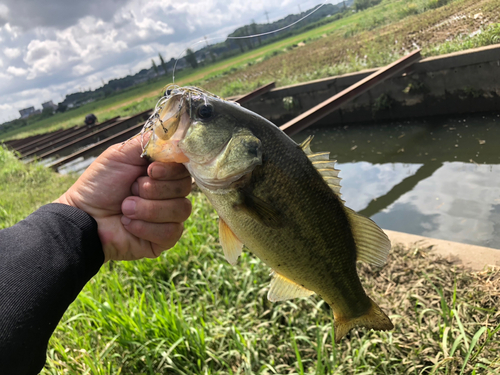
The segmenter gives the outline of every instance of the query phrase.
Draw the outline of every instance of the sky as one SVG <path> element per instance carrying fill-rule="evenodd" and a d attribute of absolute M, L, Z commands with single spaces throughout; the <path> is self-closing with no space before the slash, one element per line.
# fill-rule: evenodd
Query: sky
<path fill-rule="evenodd" d="M 252 22 L 267 23 L 267 18 L 272 22 L 292 13 L 306 10 L 323 3 L 323 0 L 176 0 L 0 0 L 0 124 L 20 117 L 18 110 L 28 107 L 41 108 L 41 103 L 51 100 L 55 103 L 62 101 L 66 94 L 98 88 L 111 79 L 137 73 L 141 69 L 151 67 L 151 59 L 155 58 L 158 64 L 158 52 L 167 60 L 177 57 L 188 48 L 196 49 L 204 46 L 206 36 L 212 44 L 223 41 L 228 34 L 238 27 Z"/>

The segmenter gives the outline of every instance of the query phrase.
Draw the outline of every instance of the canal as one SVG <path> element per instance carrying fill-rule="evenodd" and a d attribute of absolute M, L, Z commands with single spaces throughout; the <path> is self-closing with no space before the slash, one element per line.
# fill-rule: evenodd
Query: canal
<path fill-rule="evenodd" d="M 337 160 L 342 184 L 341 194 L 347 206 L 371 218 L 383 228 L 435 238 L 484 246 L 500 249 L 500 115 L 491 114 L 450 119 L 438 119 L 379 124 L 363 124 L 339 127 L 312 127 L 293 137 L 297 142 L 301 142 L 309 135 L 315 135 L 311 147 L 313 151 L 330 151 L 330 157 Z"/>

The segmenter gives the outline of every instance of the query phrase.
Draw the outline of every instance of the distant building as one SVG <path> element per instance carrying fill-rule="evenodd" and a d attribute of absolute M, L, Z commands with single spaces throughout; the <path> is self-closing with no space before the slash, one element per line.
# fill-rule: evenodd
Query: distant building
<path fill-rule="evenodd" d="M 21 119 L 27 118 L 28 117 L 33 114 L 34 114 L 35 110 L 33 106 L 20 110 L 19 112 L 21 115 Z"/>
<path fill-rule="evenodd" d="M 57 108 L 57 104 L 56 106 L 52 101 L 47 101 L 49 102 L 42 103 L 42 107 L 43 109 L 50 108 L 54 110 L 54 112 Z"/>

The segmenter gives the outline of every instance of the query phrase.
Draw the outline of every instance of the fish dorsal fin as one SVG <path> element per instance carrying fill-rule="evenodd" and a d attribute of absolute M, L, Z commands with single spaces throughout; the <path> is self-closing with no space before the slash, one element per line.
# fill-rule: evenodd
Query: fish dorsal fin
<path fill-rule="evenodd" d="M 315 293 L 299 285 L 285 277 L 273 270 L 271 274 L 272 275 L 272 279 L 270 283 L 270 289 L 268 293 L 268 300 L 273 302 L 302 297 L 307 297 Z"/>
<path fill-rule="evenodd" d="M 391 248 L 391 243 L 387 236 L 379 226 L 370 219 L 360 215 L 346 207 L 346 211 L 351 227 L 357 250 L 357 259 L 377 266 L 382 266 L 386 263 L 389 252 Z"/>
<path fill-rule="evenodd" d="M 308 155 L 312 154 L 310 147 L 311 142 L 314 137 L 315 136 L 310 135 L 300 144 L 300 148 Z"/>
<path fill-rule="evenodd" d="M 226 259 L 231 265 L 235 265 L 239 256 L 240 256 L 242 252 L 243 244 L 234 234 L 230 228 L 225 222 L 222 218 L 219 218 L 219 239 Z"/>
<path fill-rule="evenodd" d="M 316 169 L 334 192 L 336 194 L 340 197 L 341 196 L 340 189 L 341 189 L 340 182 L 341 178 L 338 177 L 340 170 L 335 169 L 335 164 L 336 160 L 329 160 L 329 152 L 325 152 L 313 153 L 310 146 L 313 136 L 309 136 L 300 146 L 311 162 Z M 343 200 L 340 201 L 344 202 Z"/>

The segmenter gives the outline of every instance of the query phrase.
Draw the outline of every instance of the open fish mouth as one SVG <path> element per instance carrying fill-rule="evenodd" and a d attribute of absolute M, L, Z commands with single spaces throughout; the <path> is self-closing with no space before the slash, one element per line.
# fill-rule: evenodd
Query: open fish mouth
<path fill-rule="evenodd" d="M 201 100 L 207 102 L 208 98 L 213 99 L 221 99 L 214 95 L 196 87 L 182 87 L 171 85 L 166 88 L 165 96 L 160 99 L 157 104 L 153 113 L 147 121 L 140 133 L 143 151 L 141 156 L 150 158 L 157 161 L 166 162 L 186 163 L 190 160 L 179 147 L 179 143 L 184 137 L 190 125 L 193 115 L 191 112 L 191 103 L 195 100 Z M 149 140 L 144 144 L 145 135 L 151 133 Z"/>

